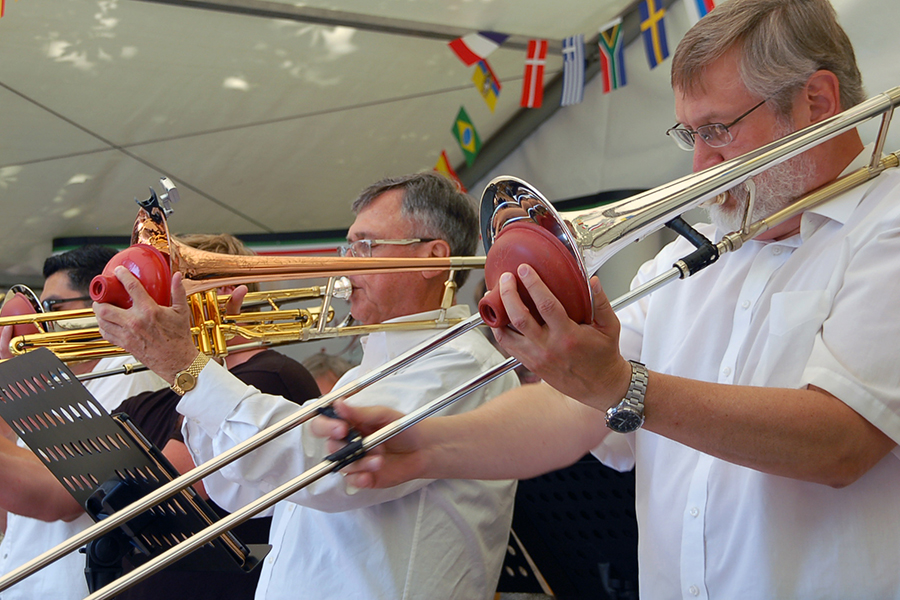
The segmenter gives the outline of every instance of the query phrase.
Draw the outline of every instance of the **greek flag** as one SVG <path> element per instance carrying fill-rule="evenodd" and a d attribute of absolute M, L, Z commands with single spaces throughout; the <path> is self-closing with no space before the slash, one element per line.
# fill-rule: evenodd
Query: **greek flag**
<path fill-rule="evenodd" d="M 560 106 L 567 106 L 581 103 L 583 99 L 585 66 L 584 51 L 584 38 L 583 33 L 565 38 L 563 42 L 562 50 L 564 62 L 563 81 L 563 89 Z"/>

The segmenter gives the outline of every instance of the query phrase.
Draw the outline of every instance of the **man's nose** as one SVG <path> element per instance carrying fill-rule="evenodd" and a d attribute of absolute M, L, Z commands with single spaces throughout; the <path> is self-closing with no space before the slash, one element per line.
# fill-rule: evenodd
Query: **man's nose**
<path fill-rule="evenodd" d="M 710 147 L 700 139 L 696 139 L 693 154 L 693 171 L 698 172 L 725 161 L 724 157 L 719 149 Z"/>

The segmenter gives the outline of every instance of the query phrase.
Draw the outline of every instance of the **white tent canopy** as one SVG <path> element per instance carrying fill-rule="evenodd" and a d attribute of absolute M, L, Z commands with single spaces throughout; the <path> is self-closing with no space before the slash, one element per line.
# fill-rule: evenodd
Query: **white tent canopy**
<path fill-rule="evenodd" d="M 464 161 L 450 130 L 458 108 L 464 106 L 484 139 L 495 139 L 514 123 L 531 117 L 518 107 L 524 66 L 523 42 L 530 38 L 550 39 L 546 80 L 561 72 L 560 39 L 577 32 L 594 39 L 599 27 L 636 4 L 628 0 L 347 0 L 296 4 L 258 0 L 216 0 L 197 7 L 189 0 L 6 0 L 6 14 L 0 21 L 0 126 L 0 283 L 39 281 L 39 269 L 55 238 L 129 235 L 136 210 L 132 197 L 144 198 L 162 175 L 173 178 L 183 198 L 169 222 L 174 232 L 227 232 L 246 234 L 343 230 L 352 222 L 349 204 L 359 190 L 377 178 L 431 168 L 445 149 L 456 167 Z M 611 189 L 652 187 L 689 172 L 690 155 L 676 149 L 662 132 L 674 122 L 668 60 L 651 72 L 639 41 L 625 48 L 628 86 L 603 95 L 598 78 L 588 83 L 583 104 L 559 109 L 500 163 L 483 163 L 484 177 L 470 189 L 477 198 L 489 178 L 505 173 L 527 179 L 553 200 Z M 889 39 L 900 16 L 898 0 L 832 0 L 854 43 L 870 94 L 900 84 L 900 73 Z M 471 82 L 472 69 L 462 64 L 447 47 L 447 40 L 475 29 L 511 33 L 510 41 L 488 59 L 503 85 L 496 111 L 490 112 Z M 683 5 L 676 0 L 665 17 L 671 51 L 689 25 Z M 894 131 L 886 149 L 900 148 L 900 134 Z"/>

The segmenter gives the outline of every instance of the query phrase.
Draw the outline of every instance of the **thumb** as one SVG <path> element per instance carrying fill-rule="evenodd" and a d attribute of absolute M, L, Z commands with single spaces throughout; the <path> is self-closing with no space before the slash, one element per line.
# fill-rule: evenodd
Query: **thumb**
<path fill-rule="evenodd" d="M 172 306 L 179 314 L 190 314 L 190 310 L 188 306 L 185 287 L 183 281 L 183 274 L 180 272 L 175 272 L 172 277 L 171 284 L 171 290 Z"/>
<path fill-rule="evenodd" d="M 10 345 L 14 328 L 13 326 L 4 326 L 0 328 L 0 359 L 8 359 L 13 356 L 10 350 Z"/>
<path fill-rule="evenodd" d="M 225 312 L 229 315 L 236 315 L 240 314 L 241 307 L 244 299 L 248 291 L 247 285 L 240 285 L 233 290 L 225 306 Z"/>
<path fill-rule="evenodd" d="M 606 329 L 618 323 L 618 319 L 613 309 L 609 300 L 601 286 L 598 277 L 593 275 L 589 281 L 593 300 L 593 321 L 595 327 L 602 330 Z"/>

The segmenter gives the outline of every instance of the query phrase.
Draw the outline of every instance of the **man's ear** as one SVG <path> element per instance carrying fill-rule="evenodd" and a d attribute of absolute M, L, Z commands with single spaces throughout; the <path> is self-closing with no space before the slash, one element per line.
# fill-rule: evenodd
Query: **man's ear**
<path fill-rule="evenodd" d="M 445 258 L 450 256 L 450 248 L 448 243 L 443 240 L 439 239 L 427 243 L 429 250 L 428 258 Z M 422 275 L 426 279 L 442 276 L 442 278 L 447 271 L 445 270 L 431 270 L 427 271 L 422 271 Z"/>
<path fill-rule="evenodd" d="M 806 114 L 800 116 L 810 124 L 819 122 L 837 114 L 842 111 L 840 100 L 840 85 L 837 77 L 833 72 L 825 70 L 819 70 L 812 75 L 801 93 L 799 101 L 802 108 Z"/>

